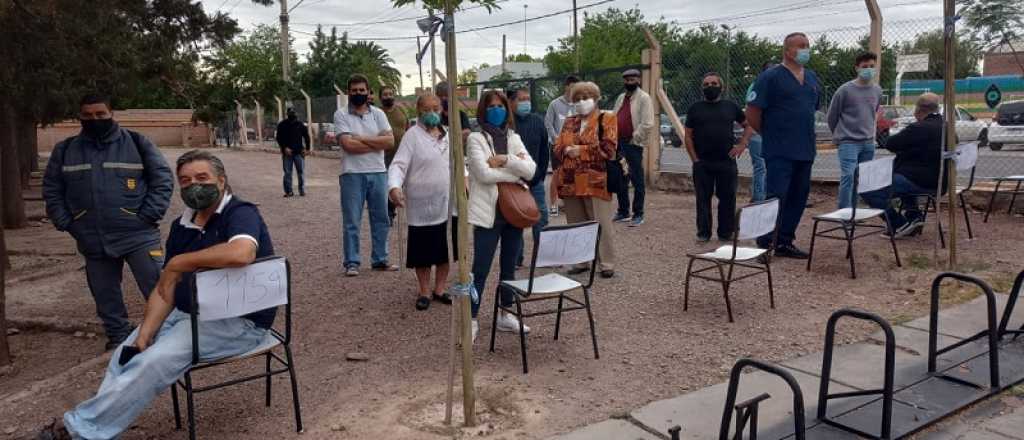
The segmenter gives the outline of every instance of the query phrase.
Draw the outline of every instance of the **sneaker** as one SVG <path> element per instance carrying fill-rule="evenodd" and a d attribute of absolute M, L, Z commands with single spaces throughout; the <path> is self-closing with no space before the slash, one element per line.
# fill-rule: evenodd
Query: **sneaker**
<path fill-rule="evenodd" d="M 613 222 L 627 222 L 630 220 L 630 216 L 626 214 L 618 213 L 613 217 Z"/>
<path fill-rule="evenodd" d="M 775 256 L 786 258 L 801 259 L 808 259 L 809 255 L 805 252 L 799 249 L 792 244 L 785 244 L 783 245 L 778 245 L 775 250 Z"/>
<path fill-rule="evenodd" d="M 43 428 L 35 437 L 36 440 L 71 440 L 72 438 L 67 430 L 57 419 L 53 419 L 50 423 L 43 427 Z"/>
<path fill-rule="evenodd" d="M 429 297 L 421 296 L 417 298 L 415 305 L 416 310 L 421 311 L 426 310 L 429 308 L 431 301 Z"/>
<path fill-rule="evenodd" d="M 477 319 L 474 319 L 470 322 L 472 322 L 471 328 L 472 338 L 472 342 L 475 343 L 479 332 L 479 324 Z"/>
<path fill-rule="evenodd" d="M 644 224 L 644 218 L 641 214 L 640 216 L 634 216 L 629 226 L 632 227 L 636 227 L 641 225 Z"/>
<path fill-rule="evenodd" d="M 612 278 L 616 275 L 615 274 L 614 270 L 608 269 L 604 269 L 606 270 L 601 270 L 599 274 L 600 274 L 601 278 L 608 279 Z"/>
<path fill-rule="evenodd" d="M 392 265 L 387 262 L 382 262 L 380 263 L 376 263 L 371 266 L 372 270 L 377 271 L 394 272 L 399 271 L 399 267 L 395 265 Z"/>
<path fill-rule="evenodd" d="M 559 216 L 559 210 L 558 206 L 552 206 L 549 210 L 549 216 L 551 217 L 555 217 Z"/>
<path fill-rule="evenodd" d="M 500 313 L 497 322 L 496 331 L 518 333 L 520 328 L 520 322 L 516 317 L 508 313 Z M 524 324 L 523 327 L 523 333 L 530 333 L 530 328 Z"/>
<path fill-rule="evenodd" d="M 907 223 L 902 226 L 895 231 L 895 238 L 903 238 L 911 236 L 916 234 L 919 230 L 923 228 L 924 224 L 921 220 L 915 220 Z"/>
<path fill-rule="evenodd" d="M 344 276 L 348 277 L 354 277 L 359 275 L 359 271 L 357 266 L 350 266 L 345 268 Z"/>
<path fill-rule="evenodd" d="M 285 198 L 289 198 L 294 196 L 294 193 L 285 193 L 283 197 Z"/>

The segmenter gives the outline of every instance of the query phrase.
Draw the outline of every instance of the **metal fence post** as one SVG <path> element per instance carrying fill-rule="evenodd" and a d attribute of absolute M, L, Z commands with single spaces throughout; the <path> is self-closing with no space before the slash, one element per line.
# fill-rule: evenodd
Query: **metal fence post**
<path fill-rule="evenodd" d="M 254 98 L 253 101 L 255 105 L 256 111 L 256 125 L 257 145 L 261 145 L 264 138 L 262 133 L 263 123 L 263 114 L 261 105 L 258 100 Z"/>
<path fill-rule="evenodd" d="M 307 128 L 310 138 L 310 148 L 312 151 L 315 147 L 316 136 L 314 136 L 312 117 L 312 106 L 310 97 L 304 89 L 300 89 L 300 93 L 304 96 L 306 103 L 305 108 L 306 106 L 307 124 Z"/>
<path fill-rule="evenodd" d="M 283 102 L 281 98 L 275 95 L 274 98 L 276 100 L 277 104 L 277 121 L 279 122 L 283 120 L 284 119 Z"/>
<path fill-rule="evenodd" d="M 240 139 L 239 146 L 248 145 L 247 129 L 245 121 L 245 113 L 244 108 L 239 100 L 233 100 L 236 104 L 237 115 L 240 129 Z"/>

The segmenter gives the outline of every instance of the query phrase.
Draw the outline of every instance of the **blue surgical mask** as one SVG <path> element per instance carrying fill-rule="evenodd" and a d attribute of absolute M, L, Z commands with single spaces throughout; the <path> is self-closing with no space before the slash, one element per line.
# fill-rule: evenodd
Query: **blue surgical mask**
<path fill-rule="evenodd" d="M 486 111 L 486 118 L 487 122 L 493 126 L 497 127 L 501 127 L 506 121 L 507 117 L 507 110 L 502 106 L 498 107 L 489 107 Z"/>
<path fill-rule="evenodd" d="M 806 65 L 810 60 L 811 56 L 811 52 L 809 48 L 805 49 L 798 49 L 795 59 L 796 62 L 802 65 Z"/>
<path fill-rule="evenodd" d="M 429 128 L 435 127 L 440 125 L 441 121 L 441 117 L 439 113 L 431 111 L 424 113 L 420 115 L 420 120 L 423 124 L 425 126 Z"/>
<path fill-rule="evenodd" d="M 859 78 L 865 81 L 871 81 L 875 75 L 875 68 L 860 68 L 857 72 Z"/>
<path fill-rule="evenodd" d="M 519 101 L 516 106 L 516 113 L 521 116 L 524 116 L 530 113 L 532 109 L 532 105 L 530 101 Z"/>

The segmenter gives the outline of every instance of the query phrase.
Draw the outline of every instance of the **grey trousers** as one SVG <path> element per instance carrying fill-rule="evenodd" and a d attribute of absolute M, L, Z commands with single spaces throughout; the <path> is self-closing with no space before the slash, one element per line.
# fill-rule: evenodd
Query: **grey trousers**
<path fill-rule="evenodd" d="M 120 341 L 127 337 L 134 327 L 129 320 L 121 289 L 123 268 L 126 261 L 143 296 L 147 298 L 157 283 L 164 262 L 163 251 L 158 247 L 153 248 L 143 248 L 118 258 L 86 258 L 86 271 L 88 284 L 96 305 L 97 316 L 101 319 L 107 337 L 112 341 Z"/>

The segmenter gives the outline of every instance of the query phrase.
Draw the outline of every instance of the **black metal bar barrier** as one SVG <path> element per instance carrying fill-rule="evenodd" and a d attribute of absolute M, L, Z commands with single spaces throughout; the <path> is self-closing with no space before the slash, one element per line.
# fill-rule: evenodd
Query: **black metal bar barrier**
<path fill-rule="evenodd" d="M 817 414 L 817 418 L 823 422 L 840 429 L 870 438 L 881 439 L 891 439 L 895 360 L 895 337 L 891 326 L 885 319 L 874 313 L 850 308 L 844 308 L 832 313 L 827 323 L 819 393 L 819 404 Z M 836 326 L 839 320 L 845 317 L 849 317 L 874 322 L 881 328 L 885 334 L 884 381 L 881 389 L 868 390 L 829 394 L 828 390 L 830 384 Z M 832 399 L 878 395 L 882 395 L 882 416 L 880 436 L 875 436 L 837 422 L 828 418 L 827 413 L 828 400 Z"/>
<path fill-rule="evenodd" d="M 745 406 L 739 407 L 736 403 L 737 393 L 741 374 L 745 368 L 750 367 L 778 376 L 784 380 L 793 392 L 793 413 L 795 429 L 794 440 L 805 440 L 806 435 L 804 403 L 802 391 L 798 383 L 791 373 L 775 365 L 749 358 L 742 358 L 736 362 L 731 371 L 727 394 L 720 430 L 719 440 L 728 440 L 732 413 L 734 409 L 741 415 L 747 415 L 751 428 L 750 439 L 756 438 L 756 417 L 758 404 L 766 398 L 764 394 L 748 401 L 744 402 Z M 742 438 L 742 425 L 738 425 L 736 435 L 737 440 Z"/>
<path fill-rule="evenodd" d="M 1000 324 L 997 320 L 995 296 L 990 286 L 982 280 L 970 275 L 952 272 L 942 272 L 933 281 L 931 289 L 930 319 L 929 324 L 928 373 L 935 375 L 937 368 L 937 357 L 941 354 L 987 335 L 989 347 L 989 357 L 990 389 L 1000 389 L 999 362 L 998 352 L 999 328 Z M 952 278 L 962 282 L 973 284 L 981 289 L 986 297 L 987 309 L 988 329 L 950 346 L 939 349 L 937 345 L 938 333 L 938 320 L 940 287 L 943 281 L 948 278 Z"/>
<path fill-rule="evenodd" d="M 1024 269 L 1016 277 L 1010 292 L 999 327 L 999 339 L 1001 340 L 1003 335 L 1008 334 L 1013 334 L 1015 339 L 1022 334 L 1024 334 L 1024 324 L 1020 329 L 1007 331 L 1008 324 L 1022 290 L 1024 290 Z"/>

